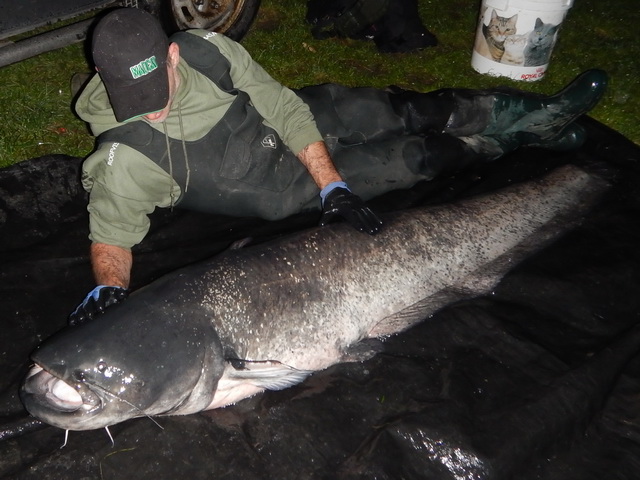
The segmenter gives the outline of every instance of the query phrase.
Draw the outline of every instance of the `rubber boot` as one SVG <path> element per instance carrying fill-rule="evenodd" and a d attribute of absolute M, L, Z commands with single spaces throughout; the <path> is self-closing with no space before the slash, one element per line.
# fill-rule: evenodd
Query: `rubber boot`
<path fill-rule="evenodd" d="M 477 135 L 454 137 L 466 144 L 470 151 L 474 153 L 478 160 L 490 161 L 498 158 L 522 146 L 535 147 L 539 147 L 556 151 L 566 151 L 575 149 L 580 147 L 586 139 L 586 133 L 583 127 L 574 123 L 570 123 L 564 129 L 556 138 L 543 141 L 538 137 L 533 134 L 525 133 L 521 132 L 515 135 Z"/>
<path fill-rule="evenodd" d="M 505 153 L 521 146 L 535 146 L 560 150 L 565 150 L 579 146 L 584 140 L 584 129 L 571 123 L 593 108 L 601 98 L 607 83 L 607 74 L 600 70 L 589 70 L 580 75 L 565 88 L 553 96 L 542 97 L 520 92 L 451 90 L 455 104 L 443 132 L 459 137 L 480 136 L 488 137 L 505 148 Z"/>

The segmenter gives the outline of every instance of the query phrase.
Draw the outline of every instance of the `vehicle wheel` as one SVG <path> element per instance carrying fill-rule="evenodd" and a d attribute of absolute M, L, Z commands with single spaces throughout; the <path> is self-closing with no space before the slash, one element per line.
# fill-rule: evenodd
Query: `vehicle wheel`
<path fill-rule="evenodd" d="M 261 0 L 162 0 L 159 11 L 151 12 L 159 15 L 169 33 L 190 28 L 199 28 L 223 33 L 236 41 L 241 40 L 248 31 L 258 11 Z M 156 3 L 152 0 L 146 0 L 151 4 Z M 152 7 L 151 10 L 159 10 Z"/>

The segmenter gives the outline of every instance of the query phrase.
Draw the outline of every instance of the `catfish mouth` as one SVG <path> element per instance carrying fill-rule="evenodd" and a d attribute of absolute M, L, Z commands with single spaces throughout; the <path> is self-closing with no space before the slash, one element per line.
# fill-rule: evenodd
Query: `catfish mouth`
<path fill-rule="evenodd" d="M 92 416 L 102 411 L 105 403 L 100 395 L 92 389 L 91 385 L 84 381 L 79 381 L 73 386 L 36 364 L 30 370 L 21 389 L 21 395 L 23 402 L 29 413 L 43 421 L 68 430 L 71 423 L 82 422 L 81 417 Z M 76 417 L 74 422 L 70 417 Z"/>

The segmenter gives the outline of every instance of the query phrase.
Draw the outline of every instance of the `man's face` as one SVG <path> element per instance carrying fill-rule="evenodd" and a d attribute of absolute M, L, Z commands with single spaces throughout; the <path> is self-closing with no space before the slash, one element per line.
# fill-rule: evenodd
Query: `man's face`
<path fill-rule="evenodd" d="M 169 86 L 169 99 L 167 105 L 162 110 L 145 115 L 142 117 L 151 123 L 161 123 L 168 117 L 174 97 L 180 83 L 180 77 L 177 67 L 179 60 L 179 52 L 176 44 L 172 43 L 169 48 L 169 54 L 167 59 L 167 63 Z"/>

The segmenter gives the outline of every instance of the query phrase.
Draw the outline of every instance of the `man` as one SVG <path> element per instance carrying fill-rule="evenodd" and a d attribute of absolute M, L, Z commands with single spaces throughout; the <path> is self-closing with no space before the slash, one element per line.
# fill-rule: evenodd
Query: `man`
<path fill-rule="evenodd" d="M 137 9 L 124 8 L 111 12 L 99 22 L 93 34 L 92 53 L 98 74 L 89 82 L 77 101 L 76 110 L 98 137 L 96 150 L 83 164 L 83 185 L 89 193 L 91 259 L 97 286 L 70 317 L 71 324 L 81 322 L 126 297 L 132 265 L 131 247 L 142 241 L 149 228 L 148 215 L 157 207 L 176 206 L 216 213 L 277 219 L 302 211 L 322 210 L 321 225 L 341 216 L 357 229 L 370 234 L 378 233 L 382 223 L 363 201 L 392 189 L 405 188 L 447 170 L 459 169 L 472 162 L 492 160 L 523 145 L 560 149 L 576 148 L 584 140 L 584 131 L 572 122 L 595 105 L 605 89 L 606 75 L 598 70 L 586 72 L 556 96 L 539 98 L 520 93 L 447 89 L 427 94 L 401 90 L 385 91 L 368 88 L 348 88 L 333 84 L 309 87 L 294 92 L 273 80 L 240 45 L 221 35 L 200 30 L 179 33 L 168 39 L 154 17 Z"/>

